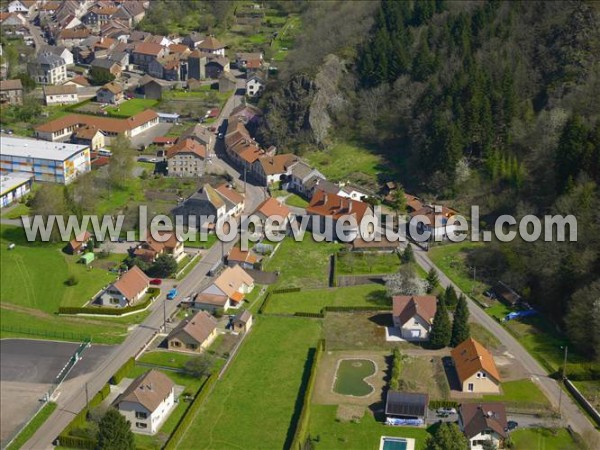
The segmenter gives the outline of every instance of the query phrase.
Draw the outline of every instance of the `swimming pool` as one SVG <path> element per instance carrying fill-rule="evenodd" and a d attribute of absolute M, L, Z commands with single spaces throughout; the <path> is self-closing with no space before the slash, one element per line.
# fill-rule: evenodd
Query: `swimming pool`
<path fill-rule="evenodd" d="M 391 437 L 381 436 L 380 450 L 414 450 L 415 446 L 415 439 L 405 438 Z"/>

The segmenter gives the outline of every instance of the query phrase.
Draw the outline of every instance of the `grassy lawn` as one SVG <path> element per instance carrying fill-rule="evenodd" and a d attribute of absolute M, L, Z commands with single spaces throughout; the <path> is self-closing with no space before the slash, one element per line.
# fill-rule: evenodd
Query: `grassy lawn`
<path fill-rule="evenodd" d="M 126 101 L 117 106 L 107 107 L 105 110 L 109 115 L 114 117 L 125 118 L 130 117 L 146 110 L 152 108 L 156 106 L 158 102 L 157 100 L 149 99 L 139 99 L 135 98 Z"/>
<path fill-rule="evenodd" d="M 1 217 L 3 218 L 12 219 L 18 219 L 22 216 L 25 215 L 29 215 L 30 209 L 30 208 L 23 203 L 18 203 L 8 211 L 3 213 Z"/>
<path fill-rule="evenodd" d="M 220 448 L 267 449 L 284 448 L 287 437 L 294 431 L 300 405 L 298 397 L 303 395 L 302 387 L 308 375 L 307 359 L 311 347 L 316 345 L 320 329 L 320 321 L 298 318 L 287 319 L 267 317 L 259 317 L 232 364 L 203 405 L 177 448 L 195 449 L 195 450 Z M 260 421 L 259 427 L 256 420 Z"/>
<path fill-rule="evenodd" d="M 311 290 L 305 290 L 298 292 L 271 295 L 266 312 L 269 313 L 287 313 L 302 312 L 319 313 L 324 306 L 372 306 L 377 307 L 382 306 L 387 307 L 392 303 L 386 293 L 385 288 L 376 284 L 363 285 L 349 287 Z"/>
<path fill-rule="evenodd" d="M 509 407 L 524 407 L 528 409 L 551 409 L 551 404 L 535 383 L 527 379 L 513 381 L 503 382 L 501 386 L 504 394 L 496 395 L 483 395 L 483 401 L 502 401 Z"/>
<path fill-rule="evenodd" d="M 192 248 L 210 249 L 218 240 L 216 233 L 210 233 L 206 235 L 206 240 L 201 240 L 200 234 L 197 235 L 196 240 L 192 241 L 193 240 L 188 240 L 184 242 L 185 247 Z"/>
<path fill-rule="evenodd" d="M 304 155 L 308 162 L 313 165 L 325 175 L 329 179 L 336 181 L 345 181 L 349 179 L 357 181 L 365 180 L 376 181 L 378 176 L 383 173 L 390 172 L 389 164 L 384 163 L 383 159 L 366 148 L 360 147 L 351 143 L 339 142 L 334 145 L 327 150 L 310 152 Z"/>
<path fill-rule="evenodd" d="M 469 323 L 471 335 L 473 338 L 489 349 L 494 349 L 499 348 L 501 344 L 498 338 L 489 331 L 483 326 L 478 323 L 471 322 Z"/>
<path fill-rule="evenodd" d="M 364 416 L 358 423 L 337 421 L 336 417 L 337 405 L 320 405 L 312 404 L 310 412 L 310 434 L 313 438 L 314 449 L 331 450 L 379 450 L 381 436 L 390 436 L 412 438 L 416 440 L 416 450 L 424 450 L 428 431 L 422 428 L 400 427 L 391 427 L 376 421 L 370 411 L 366 411 Z"/>
<path fill-rule="evenodd" d="M 50 313 L 56 312 L 59 306 L 81 306 L 91 299 L 100 289 L 115 279 L 115 275 L 105 270 L 94 268 L 88 269 L 85 265 L 77 263 L 78 257 L 73 255 L 67 255 L 62 252 L 63 243 L 54 244 L 48 243 L 28 243 L 20 228 L 2 225 L 1 229 L 0 245 L 5 249 L 9 242 L 17 243 L 13 250 L 5 250 L 0 253 L 0 260 L 2 268 L 1 276 L 0 299 L 4 302 L 37 309 Z M 74 286 L 66 286 L 65 281 L 71 276 L 75 276 L 80 281 Z"/>
<path fill-rule="evenodd" d="M 315 242 L 308 232 L 303 241 L 297 242 L 292 238 L 287 238 L 282 241 L 276 253 L 266 264 L 265 271 L 279 271 L 281 274 L 277 282 L 273 285 L 275 289 L 279 288 L 298 287 L 306 288 L 327 286 L 328 282 L 329 259 L 330 255 L 336 252 L 341 248 L 340 244 L 321 242 Z"/>
<path fill-rule="evenodd" d="M 477 296 L 487 290 L 489 286 L 483 282 L 473 280 L 473 272 L 465 267 L 465 260 L 468 252 L 474 249 L 482 247 L 485 244 L 474 242 L 466 242 L 435 246 L 427 253 L 432 262 L 466 293 Z"/>
<path fill-rule="evenodd" d="M 146 352 L 137 360 L 140 362 L 167 367 L 180 368 L 184 368 L 186 362 L 197 356 L 188 354 L 159 350 L 153 350 L 155 351 Z"/>
<path fill-rule="evenodd" d="M 511 433 L 511 439 L 514 444 L 514 450 L 576 450 L 580 448 L 573 440 L 567 430 L 561 429 L 555 433 L 551 430 L 542 428 L 530 428 L 526 429 L 517 429 Z"/>
<path fill-rule="evenodd" d="M 308 205 L 310 203 L 298 195 L 294 193 L 291 193 L 286 197 L 285 202 L 287 205 L 300 208 L 306 208 Z"/>
<path fill-rule="evenodd" d="M 337 262 L 337 266 L 336 270 L 338 275 L 378 274 L 389 273 L 393 273 L 399 271 L 400 263 L 399 255 L 395 253 L 383 253 L 379 254 L 375 253 L 364 253 L 342 252 L 338 254 Z"/>
<path fill-rule="evenodd" d="M 16 450 L 22 447 L 33 435 L 42 424 L 47 420 L 57 407 L 57 404 L 53 402 L 47 402 L 42 408 L 20 433 L 16 437 L 6 449 L 7 450 Z"/>

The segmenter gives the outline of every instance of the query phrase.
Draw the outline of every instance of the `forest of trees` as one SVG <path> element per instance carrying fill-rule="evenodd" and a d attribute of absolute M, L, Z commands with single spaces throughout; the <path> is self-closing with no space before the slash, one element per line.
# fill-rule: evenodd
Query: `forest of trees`
<path fill-rule="evenodd" d="M 261 102 L 267 119 L 258 134 L 264 143 L 295 152 L 318 148 L 324 151 L 340 137 L 381 153 L 397 168 L 397 179 L 411 193 L 450 202 L 458 209 L 467 211 L 471 204 L 480 205 L 483 229 L 501 214 L 574 214 L 578 220 L 578 243 L 493 243 L 469 255 L 470 261 L 488 281 L 505 280 L 567 331 L 583 352 L 600 358 L 600 334 L 595 327 L 573 330 L 568 326 L 587 313 L 600 323 L 597 287 L 600 277 L 600 102 L 600 7 L 589 1 L 564 2 L 454 2 L 438 0 L 411 2 L 383 0 L 379 2 L 353 2 L 353 12 L 332 1 L 310 6 L 304 14 L 305 30 L 291 54 L 287 70 L 274 82 Z M 327 114 L 314 115 L 315 104 L 326 94 Z M 318 116 L 332 122 L 326 134 L 317 125 Z M 333 66 L 328 54 L 335 54 L 342 69 Z M 323 74 L 329 77 L 329 83 L 322 83 Z M 324 41 L 324 51 L 315 43 Z"/>

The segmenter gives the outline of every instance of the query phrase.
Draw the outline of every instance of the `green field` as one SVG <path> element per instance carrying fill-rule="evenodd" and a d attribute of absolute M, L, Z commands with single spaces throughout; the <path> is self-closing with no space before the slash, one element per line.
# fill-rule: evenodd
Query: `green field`
<path fill-rule="evenodd" d="M 115 275 L 105 270 L 95 268 L 89 269 L 84 265 L 77 263 L 78 257 L 73 255 L 66 255 L 61 250 L 65 244 L 35 243 L 27 242 L 20 228 L 2 225 L 0 229 L 1 234 L 0 241 L 2 248 L 0 259 L 2 267 L 1 276 L 0 298 L 3 303 L 9 303 L 31 308 L 50 313 L 56 312 L 59 306 L 82 306 L 87 302 L 101 289 L 115 279 Z M 74 286 L 66 286 L 65 281 L 71 276 L 75 276 L 80 281 Z M 11 250 L 6 249 L 10 242 L 17 244 L 15 248 Z"/>
<path fill-rule="evenodd" d="M 551 408 L 551 404 L 536 384 L 527 379 L 504 382 L 501 384 L 503 395 L 483 395 L 483 401 L 499 401 L 503 402 L 508 406 L 517 407 L 521 407 L 529 409 L 535 409 L 546 410 Z"/>
<path fill-rule="evenodd" d="M 291 314 L 298 312 L 318 313 L 326 306 L 359 306 L 388 307 L 391 305 L 391 301 L 386 292 L 385 288 L 377 284 L 363 285 L 339 288 L 330 288 L 309 290 L 280 294 L 272 294 L 266 309 L 266 313 L 287 313 Z"/>
<path fill-rule="evenodd" d="M 303 241 L 297 242 L 292 238 L 287 238 L 283 240 L 273 257 L 267 262 L 264 270 L 271 271 L 280 271 L 280 276 L 277 282 L 272 286 L 276 289 L 280 288 L 297 287 L 307 288 L 328 286 L 329 257 L 341 248 L 340 244 L 321 242 L 315 242 L 308 232 Z"/>
<path fill-rule="evenodd" d="M 329 179 L 333 181 L 345 181 L 349 180 L 358 181 L 367 181 L 376 182 L 379 176 L 390 171 L 389 164 L 384 163 L 383 159 L 369 150 L 351 143 L 340 142 L 323 151 L 316 151 L 310 152 L 304 155 L 307 161 L 318 169 Z"/>
<path fill-rule="evenodd" d="M 30 208 L 23 203 L 19 203 L 11 207 L 9 211 L 2 213 L 1 217 L 9 219 L 17 219 L 24 215 L 29 215 Z"/>
<path fill-rule="evenodd" d="M 47 420 L 57 407 L 57 404 L 53 402 L 47 402 L 41 409 L 25 427 L 21 431 L 6 449 L 7 450 L 16 450 L 22 447 L 33 435 L 42 424 Z"/>
<path fill-rule="evenodd" d="M 195 450 L 220 448 L 243 449 L 270 449 L 283 448 L 287 439 L 294 432 L 299 406 L 298 397 L 303 395 L 301 388 L 307 377 L 307 359 L 310 348 L 316 345 L 320 330 L 320 322 L 312 319 L 259 317 L 228 370 L 203 405 L 177 448 L 195 449 Z"/>
<path fill-rule="evenodd" d="M 548 429 L 537 428 L 535 429 L 517 429 L 511 433 L 511 439 L 514 445 L 514 450 L 577 450 L 581 448 L 573 440 L 567 430 L 561 429 L 554 432 Z"/>
<path fill-rule="evenodd" d="M 198 356 L 197 355 L 193 355 L 163 350 L 155 350 L 153 351 L 145 352 L 138 360 L 139 362 L 158 365 L 159 366 L 177 368 L 183 368 L 186 362 Z"/>
<path fill-rule="evenodd" d="M 411 438 L 416 440 L 415 450 L 424 450 L 428 434 L 427 429 L 407 427 L 395 427 L 387 426 L 383 423 L 375 421 L 369 408 L 365 407 L 365 415 L 358 423 L 338 421 L 336 417 L 337 405 L 320 405 L 312 404 L 310 418 L 310 435 L 313 439 L 314 448 L 318 450 L 379 450 L 381 436 L 389 436 Z"/>
<path fill-rule="evenodd" d="M 364 253 L 342 252 L 338 254 L 336 271 L 338 275 L 378 274 L 393 273 L 399 271 L 400 263 L 399 255 L 395 253 L 383 253 L 379 254 L 375 253 Z"/>
<path fill-rule="evenodd" d="M 122 118 L 127 118 L 154 107 L 157 105 L 158 101 L 151 99 L 142 99 L 134 98 L 136 99 L 131 99 L 124 102 L 119 105 L 108 107 L 105 110 L 110 116 Z"/>

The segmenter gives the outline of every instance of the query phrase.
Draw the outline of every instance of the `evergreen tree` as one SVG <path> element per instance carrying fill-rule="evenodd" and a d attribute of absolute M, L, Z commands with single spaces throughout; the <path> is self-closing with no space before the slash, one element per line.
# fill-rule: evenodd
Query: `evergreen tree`
<path fill-rule="evenodd" d="M 575 115 L 568 120 L 563 129 L 556 152 L 555 167 L 558 192 L 565 192 L 569 178 L 575 179 L 582 167 L 581 162 L 585 153 L 587 136 L 588 134 L 586 127 L 579 116 Z"/>
<path fill-rule="evenodd" d="M 468 440 L 455 423 L 441 423 L 437 429 L 427 438 L 426 449 L 429 450 L 467 450 L 469 446 Z"/>
<path fill-rule="evenodd" d="M 103 416 L 99 423 L 98 442 L 98 450 L 135 450 L 136 447 L 134 435 L 130 428 L 131 423 L 114 408 L 110 408 Z"/>
<path fill-rule="evenodd" d="M 448 285 L 444 293 L 443 298 L 445 302 L 445 304 L 448 308 L 453 309 L 455 308 L 458 302 L 458 297 L 454 288 L 452 285 Z"/>
<path fill-rule="evenodd" d="M 452 333 L 450 345 L 454 347 L 456 346 L 470 337 L 470 327 L 468 322 L 469 314 L 466 298 L 462 293 L 458 300 L 458 302 L 454 314 L 452 329 Z"/>
<path fill-rule="evenodd" d="M 450 343 L 452 332 L 452 328 L 444 299 L 438 299 L 437 309 L 434 318 L 430 336 L 430 346 L 436 349 L 447 347 Z"/>
<path fill-rule="evenodd" d="M 408 242 L 405 250 L 402 254 L 401 259 L 402 263 L 406 264 L 410 263 L 414 263 L 415 261 L 414 253 L 412 247 L 410 243 L 409 244 Z"/>
<path fill-rule="evenodd" d="M 430 293 L 439 285 L 439 277 L 437 272 L 433 267 L 428 273 L 428 274 L 426 279 L 428 283 L 428 287 L 427 292 Z"/>

